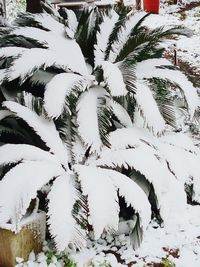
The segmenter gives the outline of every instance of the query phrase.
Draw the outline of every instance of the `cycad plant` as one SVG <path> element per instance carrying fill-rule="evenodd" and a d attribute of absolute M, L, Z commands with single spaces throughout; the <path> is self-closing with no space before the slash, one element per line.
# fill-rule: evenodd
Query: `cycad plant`
<path fill-rule="evenodd" d="M 23 139 L 23 144 L 5 144 L 0 148 L 2 156 L 0 164 L 7 167 L 2 176 L 0 187 L 0 225 L 8 224 L 16 232 L 20 227 L 20 221 L 27 209 L 31 200 L 44 185 L 48 184 L 51 188 L 48 194 L 48 204 L 49 228 L 59 250 L 63 250 L 72 242 L 78 247 L 83 247 L 88 231 L 92 229 L 95 238 L 99 238 L 103 231 L 116 231 L 118 227 L 118 220 L 120 209 L 119 202 L 122 198 L 137 216 L 137 222 L 132 232 L 133 242 L 136 247 L 141 240 L 142 232 L 147 226 L 155 209 L 167 223 L 170 215 L 184 210 L 186 206 L 185 184 L 193 185 L 192 200 L 199 201 L 198 177 L 199 153 L 188 137 L 176 133 L 165 135 L 166 130 L 176 129 L 176 115 L 177 105 L 174 105 L 173 96 L 176 89 L 183 93 L 184 106 L 188 111 L 188 116 L 192 119 L 198 106 L 198 97 L 195 89 L 187 78 L 162 57 L 163 50 L 160 44 L 163 38 L 182 32 L 182 28 L 148 30 L 142 23 L 147 15 L 142 12 L 135 14 L 118 14 L 112 9 L 102 14 L 96 9 L 86 9 L 78 22 L 72 11 L 66 11 L 68 18 L 66 22 L 54 12 L 54 15 L 44 14 L 37 15 L 23 14 L 16 19 L 14 26 L 2 27 L 1 34 L 0 67 L 2 99 L 7 100 L 2 103 L 3 109 L 0 114 L 1 122 L 1 133 L 8 131 L 15 135 L 15 130 L 11 129 L 13 124 L 17 125 L 16 140 Z M 37 136 L 36 143 L 28 138 L 34 136 L 34 131 Z M 150 191 L 154 194 L 154 205 L 150 198 Z M 11 196 L 6 193 L 12 189 L 15 193 Z M 24 128 L 19 127 L 24 123 Z M 4 143 L 10 142 L 4 139 Z"/>

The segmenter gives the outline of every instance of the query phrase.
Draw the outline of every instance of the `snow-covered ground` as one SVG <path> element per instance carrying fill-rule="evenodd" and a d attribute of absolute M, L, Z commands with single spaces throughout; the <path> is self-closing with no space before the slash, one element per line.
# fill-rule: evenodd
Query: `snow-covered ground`
<path fill-rule="evenodd" d="M 200 267 L 200 225 L 199 221 L 200 215 L 200 206 L 188 206 L 187 215 L 181 218 L 178 223 L 172 219 L 170 225 L 162 227 L 158 226 L 156 222 L 152 222 L 149 226 L 144 238 L 143 242 L 140 248 L 134 251 L 130 243 L 130 239 L 128 233 L 128 225 L 133 221 L 121 222 L 118 235 L 114 238 L 109 235 L 105 235 L 96 242 L 88 241 L 88 247 L 78 253 L 72 250 L 70 253 L 70 257 L 77 265 L 77 267 L 121 267 L 125 266 L 144 267 L 150 266 L 155 267 Z M 44 253 L 35 256 L 32 252 L 29 258 L 29 260 L 26 264 L 20 263 L 22 259 L 18 259 L 19 264 L 16 267 L 45 267 L 47 266 L 46 262 L 48 253 L 48 248 L 44 247 Z M 63 267 L 62 261 L 53 256 L 49 267 Z M 156 265 L 156 263 L 163 263 L 168 263 L 168 265 Z"/>
<path fill-rule="evenodd" d="M 170 26 L 181 25 L 186 27 L 192 31 L 192 36 L 188 37 L 182 36 L 177 40 L 173 40 L 171 43 L 176 45 L 178 60 L 182 60 L 189 63 L 190 65 L 195 67 L 200 70 L 200 2 L 199 6 L 185 11 L 179 11 L 181 10 L 179 5 L 173 5 L 167 6 L 161 3 L 160 14 L 158 15 L 152 15 L 147 19 L 145 23 L 150 27 L 163 26 Z"/>

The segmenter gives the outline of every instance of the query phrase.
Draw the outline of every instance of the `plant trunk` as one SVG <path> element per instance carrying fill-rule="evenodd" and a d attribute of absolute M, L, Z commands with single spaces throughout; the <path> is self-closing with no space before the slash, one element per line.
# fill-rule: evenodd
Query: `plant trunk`
<path fill-rule="evenodd" d="M 41 3 L 40 5 L 41 1 L 42 0 L 26 0 L 26 11 L 32 13 L 40 13 L 42 12 Z"/>
<path fill-rule="evenodd" d="M 38 253 L 42 250 L 42 246 L 45 239 L 45 235 L 46 215 L 43 211 L 27 217 L 23 226 L 20 232 L 16 234 L 11 231 L 6 229 L 0 228 L 0 267 L 14 267 L 16 263 L 16 257 L 22 258 L 27 262 L 29 255 L 31 251 Z"/>

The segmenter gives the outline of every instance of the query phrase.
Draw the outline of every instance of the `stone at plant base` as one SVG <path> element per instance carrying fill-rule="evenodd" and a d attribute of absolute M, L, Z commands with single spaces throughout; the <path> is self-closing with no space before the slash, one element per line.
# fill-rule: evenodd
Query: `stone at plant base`
<path fill-rule="evenodd" d="M 22 228 L 19 233 L 15 233 L 7 229 L 0 228 L 0 267 L 14 267 L 16 263 L 16 257 L 23 258 L 26 262 L 32 249 L 35 253 L 39 253 L 42 249 L 42 245 L 45 239 L 46 217 L 46 213 L 41 211 L 31 215 L 26 218 L 22 220 Z"/>

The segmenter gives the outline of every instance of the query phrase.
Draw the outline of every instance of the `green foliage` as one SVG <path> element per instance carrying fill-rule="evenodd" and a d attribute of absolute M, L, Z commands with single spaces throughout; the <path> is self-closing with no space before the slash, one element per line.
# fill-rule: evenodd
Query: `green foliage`
<path fill-rule="evenodd" d="M 164 258 L 163 260 L 162 258 L 161 264 L 163 264 L 163 267 L 175 267 L 175 264 L 168 259 L 169 258 Z"/>
<path fill-rule="evenodd" d="M 47 258 L 47 260 L 46 260 L 48 265 L 53 262 L 54 261 L 52 261 L 55 256 L 57 260 L 57 261 L 62 262 L 65 266 L 66 267 L 76 267 L 76 263 L 74 261 L 70 260 L 68 256 L 64 253 L 56 253 L 58 252 L 51 250 L 49 250 L 45 252 L 45 254 Z"/>

